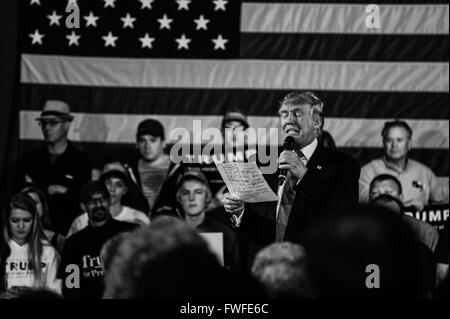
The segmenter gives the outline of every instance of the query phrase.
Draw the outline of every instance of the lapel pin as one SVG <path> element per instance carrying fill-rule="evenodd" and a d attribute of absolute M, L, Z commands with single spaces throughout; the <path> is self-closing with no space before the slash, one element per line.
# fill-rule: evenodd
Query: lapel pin
<path fill-rule="evenodd" d="M 321 170 L 322 168 L 321 164 L 320 166 L 319 164 L 317 167 L 318 170 Z"/>

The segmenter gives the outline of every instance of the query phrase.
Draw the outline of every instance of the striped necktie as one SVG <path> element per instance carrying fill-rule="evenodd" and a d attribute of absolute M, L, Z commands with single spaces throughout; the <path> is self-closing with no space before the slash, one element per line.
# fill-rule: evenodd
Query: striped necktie
<path fill-rule="evenodd" d="M 286 175 L 286 179 L 283 186 L 283 192 L 280 201 L 279 210 L 277 215 L 276 226 L 276 234 L 275 241 L 278 242 L 283 241 L 284 239 L 286 228 L 291 210 L 296 193 L 294 188 L 298 181 L 296 177 L 292 175 L 289 170 Z M 307 160 L 301 151 L 296 151 L 299 157 L 305 165 Z"/>

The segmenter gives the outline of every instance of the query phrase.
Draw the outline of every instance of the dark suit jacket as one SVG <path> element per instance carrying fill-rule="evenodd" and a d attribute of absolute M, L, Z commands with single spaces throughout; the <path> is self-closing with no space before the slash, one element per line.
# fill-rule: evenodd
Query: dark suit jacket
<path fill-rule="evenodd" d="M 305 232 L 316 222 L 328 214 L 332 214 L 358 202 L 358 184 L 360 172 L 360 167 L 357 161 L 346 154 L 318 146 L 307 164 L 308 171 L 295 187 L 296 193 L 285 233 L 285 240 L 303 245 L 305 238 Z M 248 266 L 250 266 L 257 251 L 275 241 L 277 201 L 270 202 L 246 204 L 242 221 L 237 231 L 240 235 L 242 245 L 241 249 L 245 252 Z M 264 176 L 266 180 L 276 194 L 278 189 L 278 173 Z"/>

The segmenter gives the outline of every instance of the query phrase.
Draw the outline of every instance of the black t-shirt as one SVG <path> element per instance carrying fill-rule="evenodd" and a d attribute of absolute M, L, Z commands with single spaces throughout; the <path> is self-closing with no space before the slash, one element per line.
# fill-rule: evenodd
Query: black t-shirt
<path fill-rule="evenodd" d="M 102 298 L 104 286 L 103 280 L 103 270 L 100 258 L 100 252 L 105 242 L 119 233 L 123 232 L 132 231 L 136 226 L 132 224 L 115 220 L 111 218 L 106 224 L 100 227 L 93 227 L 89 225 L 85 228 L 67 239 L 63 252 L 61 261 L 58 273 L 58 277 L 63 280 L 63 294 L 65 298 L 99 299 Z M 69 288 L 66 284 L 66 278 L 71 280 L 73 272 L 66 273 L 66 267 L 71 264 L 77 265 L 79 269 L 80 284 L 79 288 Z"/>
<path fill-rule="evenodd" d="M 218 220 L 216 216 L 213 216 L 212 212 L 207 212 L 205 219 L 196 229 L 198 232 L 209 233 L 223 233 L 224 265 L 234 270 L 241 270 L 240 259 L 239 255 L 238 242 L 237 238 L 235 234 L 231 228 L 220 220 Z M 223 215 L 227 214 L 221 208 Z"/>

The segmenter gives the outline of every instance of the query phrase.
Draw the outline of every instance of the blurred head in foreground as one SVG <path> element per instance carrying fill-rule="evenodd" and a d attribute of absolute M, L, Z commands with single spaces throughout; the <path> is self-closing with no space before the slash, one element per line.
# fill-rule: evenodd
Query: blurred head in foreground
<path fill-rule="evenodd" d="M 397 299 L 410 298 L 415 298 L 419 297 L 420 281 L 417 246 L 413 235 L 408 227 L 402 221 L 400 215 L 394 214 L 384 207 L 358 206 L 351 210 L 329 217 L 318 224 L 310 231 L 305 247 L 308 254 L 308 267 L 313 283 L 317 289 L 319 298 L 332 299 L 366 299 L 389 298 Z"/>
<path fill-rule="evenodd" d="M 269 298 L 291 298 L 310 299 L 314 297 L 314 291 L 308 277 L 306 267 L 306 253 L 303 247 L 299 245 L 287 242 L 274 243 L 261 250 L 256 256 L 251 270 L 252 274 L 262 286 L 264 290 Z"/>
<path fill-rule="evenodd" d="M 234 287 L 239 293 L 239 285 L 234 285 L 231 276 L 219 263 L 214 254 L 209 251 L 206 241 L 184 222 L 175 218 L 166 217 L 157 219 L 150 226 L 139 229 L 127 236 L 120 245 L 115 256 L 112 260 L 105 278 L 105 299 L 114 298 L 124 299 L 133 298 L 203 298 L 214 299 L 235 296 Z"/>

